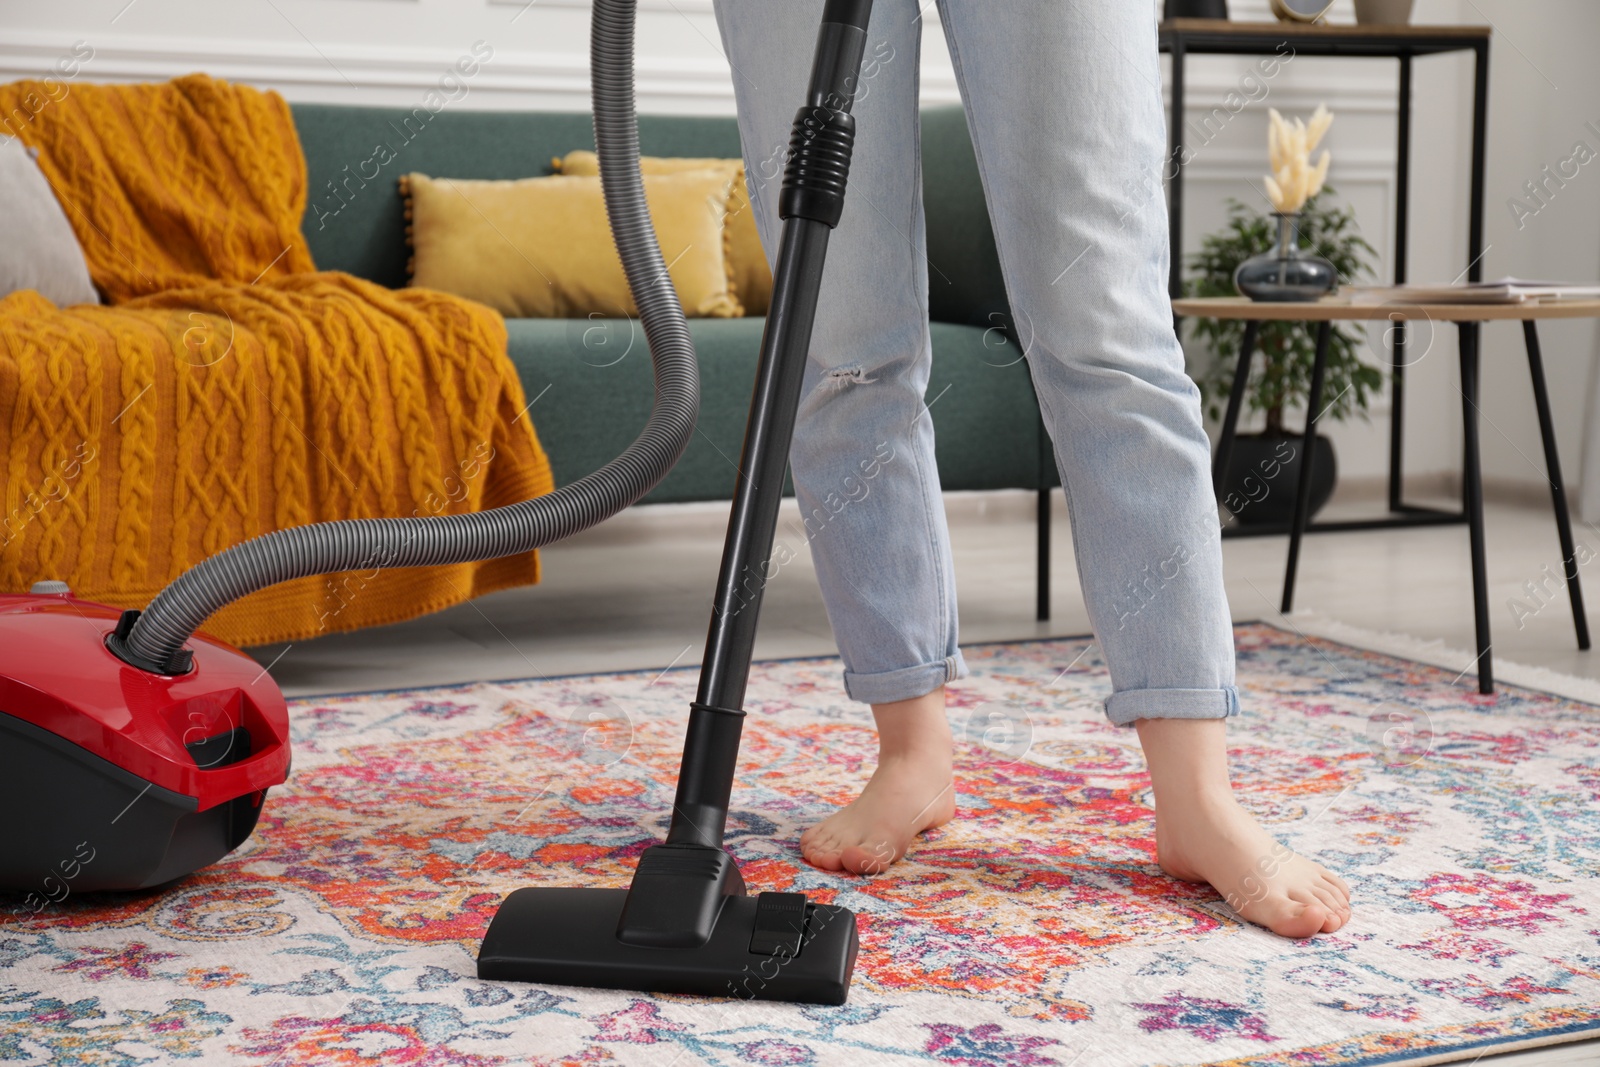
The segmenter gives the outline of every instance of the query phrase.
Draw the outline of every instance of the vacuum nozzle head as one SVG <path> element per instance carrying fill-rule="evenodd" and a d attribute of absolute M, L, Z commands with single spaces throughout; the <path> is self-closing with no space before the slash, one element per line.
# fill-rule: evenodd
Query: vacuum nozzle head
<path fill-rule="evenodd" d="M 846 1001 L 859 944 L 855 914 L 846 908 L 808 902 L 802 894 L 765 892 L 754 896 L 724 895 L 708 940 L 695 946 L 658 947 L 626 943 L 617 936 L 630 890 L 586 888 L 523 888 L 512 893 L 503 902 L 484 938 L 478 959 L 478 977 L 486 979 L 838 1005 Z"/>

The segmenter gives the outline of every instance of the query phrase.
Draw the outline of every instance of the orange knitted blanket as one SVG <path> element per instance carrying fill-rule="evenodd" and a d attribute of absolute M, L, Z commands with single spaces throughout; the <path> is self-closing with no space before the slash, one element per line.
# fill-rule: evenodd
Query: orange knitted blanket
<path fill-rule="evenodd" d="M 532 427 L 499 314 L 472 302 L 426 290 L 393 291 L 348 275 L 316 271 L 299 226 L 306 202 L 306 169 L 288 107 L 280 96 L 194 74 L 162 85 L 75 86 L 59 101 L 38 81 L 0 86 L 0 115 L 27 117 L 10 129 L 33 147 L 84 249 L 92 278 L 109 303 L 59 309 L 33 291 L 14 293 L 0 303 L 0 590 L 26 590 L 36 579 L 65 579 L 79 597 L 139 608 L 186 567 L 232 544 L 268 531 L 329 519 L 440 514 L 486 509 L 543 494 L 554 488 L 549 466 Z M 263 590 L 217 613 L 204 628 L 225 640 L 249 646 L 410 618 L 495 589 L 539 580 L 536 553 L 485 562 L 432 568 L 374 569 L 299 580 Z"/>

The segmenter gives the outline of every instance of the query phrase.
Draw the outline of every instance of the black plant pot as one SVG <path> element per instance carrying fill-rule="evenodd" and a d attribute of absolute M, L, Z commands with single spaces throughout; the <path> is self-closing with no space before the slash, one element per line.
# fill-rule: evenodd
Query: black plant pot
<path fill-rule="evenodd" d="M 1222 503 L 1240 524 L 1249 526 L 1286 525 L 1292 522 L 1300 469 L 1303 438 L 1299 435 L 1240 434 L 1236 437 L 1222 491 Z M 1314 440 L 1314 458 L 1308 521 L 1318 513 L 1331 497 L 1337 480 L 1337 462 L 1331 440 L 1318 434 Z"/>

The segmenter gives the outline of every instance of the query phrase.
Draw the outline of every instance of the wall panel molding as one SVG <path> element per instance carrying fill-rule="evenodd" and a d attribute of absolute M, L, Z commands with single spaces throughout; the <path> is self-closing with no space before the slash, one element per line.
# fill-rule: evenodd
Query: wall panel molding
<path fill-rule="evenodd" d="M 221 39 L 131 35 L 94 41 L 95 57 L 84 65 L 82 77 L 96 81 L 155 80 L 198 69 L 225 78 L 278 89 L 291 99 L 311 100 L 331 89 L 348 99 L 352 93 L 371 91 L 374 103 L 399 104 L 409 89 L 418 97 L 436 84 L 462 52 L 458 49 L 321 44 L 314 50 L 302 41 Z M 588 55 L 581 51 L 530 51 L 500 48 L 472 81 L 470 94 L 484 99 L 468 106 L 531 106 L 517 96 L 532 93 L 545 98 L 536 106 L 548 106 L 552 95 L 574 111 L 588 107 Z M 645 54 L 638 59 L 638 92 L 642 107 L 659 109 L 733 107 L 732 83 L 723 60 L 718 56 L 670 58 Z M 1323 67 L 1311 76 L 1295 70 L 1292 79 L 1270 84 L 1264 103 L 1250 105 L 1238 118 L 1269 103 L 1285 110 L 1310 110 L 1323 101 L 1334 111 L 1391 115 L 1395 108 L 1393 81 Z M 16 29 L 0 40 L 0 79 L 46 74 L 74 42 L 70 35 Z M 1218 64 L 1192 64 L 1190 72 L 1187 112 L 1196 119 L 1223 105 L 1228 93 L 1238 88 L 1238 74 Z M 923 96 L 927 103 L 947 103 L 959 100 L 953 73 L 945 67 L 923 69 Z M 570 5 L 586 5 L 587 0 L 560 0 Z M 680 5 L 688 0 L 657 0 Z"/>
<path fill-rule="evenodd" d="M 712 0 L 636 0 L 639 11 L 713 15 Z M 520 8 L 560 8 L 589 10 L 593 7 L 591 0 L 526 0 L 486 0 L 490 6 L 502 6 Z"/>
<path fill-rule="evenodd" d="M 82 78 L 95 81 L 161 80 L 188 71 L 203 71 L 224 78 L 277 89 L 293 100 L 317 100 L 324 89 L 372 91 L 372 104 L 394 104 L 422 97 L 453 65 L 464 50 L 421 47 L 398 48 L 326 43 L 314 51 L 303 42 L 283 40 L 225 40 L 131 36 L 94 43 L 94 57 L 83 65 Z M 464 106 L 516 106 L 516 101 L 485 99 L 484 104 L 472 104 L 473 97 L 490 98 L 536 93 L 570 98 L 571 109 L 587 109 L 589 102 L 588 56 L 583 52 L 534 52 L 498 48 L 472 80 Z M 637 89 L 641 102 L 725 101 L 732 108 L 732 84 L 723 61 L 640 56 L 637 66 Z M 17 30 L 0 39 L 0 78 L 9 79 L 47 74 L 58 58 L 70 51 L 72 40 L 61 36 Z"/>

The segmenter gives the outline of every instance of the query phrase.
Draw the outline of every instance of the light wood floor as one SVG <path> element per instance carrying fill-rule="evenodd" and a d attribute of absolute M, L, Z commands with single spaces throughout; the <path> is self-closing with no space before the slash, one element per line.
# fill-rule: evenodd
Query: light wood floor
<path fill-rule="evenodd" d="M 701 655 L 727 511 L 726 503 L 638 507 L 584 534 L 544 550 L 545 579 L 539 586 L 500 592 L 411 622 L 253 650 L 289 695 L 694 664 Z M 1296 603 L 1298 610 L 1377 630 L 1400 632 L 1467 650 L 1474 646 L 1468 545 L 1465 526 L 1314 535 L 1305 539 Z M 1033 495 L 1023 492 L 947 494 L 963 642 L 1087 634 L 1091 631 L 1079 593 L 1066 513 L 1058 493 L 1054 521 L 1053 618 L 1035 622 Z M 1600 652 L 1577 652 L 1565 592 L 1537 601 L 1524 588 L 1560 574 L 1560 550 L 1548 511 L 1493 503 L 1486 510 L 1491 612 L 1495 656 L 1600 680 Z M 757 656 L 765 658 L 833 654 L 835 648 L 808 554 L 802 547 L 770 584 L 764 600 Z M 1225 576 L 1234 619 L 1276 618 L 1287 541 L 1273 537 L 1224 540 Z M 798 549 L 804 542 L 793 502 L 786 501 L 779 535 Z M 1578 524 L 1579 549 L 1600 561 L 1600 530 Z M 1374 513 L 1370 502 L 1335 503 L 1321 517 Z M 1592 607 L 1600 604 L 1600 562 L 1584 567 Z M 1508 604 L 1514 598 L 1537 610 L 1519 615 Z"/>
<path fill-rule="evenodd" d="M 696 664 L 701 656 L 727 504 L 639 507 L 544 553 L 545 581 L 537 587 L 502 592 L 412 622 L 254 651 L 289 695 L 297 695 Z M 1464 650 L 1474 647 L 1467 534 L 1463 526 L 1311 536 L 1304 547 L 1296 608 L 1354 625 L 1433 639 Z M 1090 628 L 1080 599 L 1064 506 L 1056 494 L 1052 620 L 1034 622 L 1033 496 L 1022 492 L 947 495 L 964 642 L 1088 634 Z M 1524 584 L 1560 574 L 1559 549 L 1548 510 L 1491 503 L 1487 510 L 1488 564 L 1496 656 L 1600 680 L 1600 652 L 1578 652 L 1565 596 L 1531 599 Z M 833 654 L 835 649 L 808 555 L 803 551 L 774 578 L 765 597 L 757 655 L 762 658 Z M 1225 577 L 1235 620 L 1276 617 L 1286 542 L 1276 537 L 1225 540 Z M 1482 1058 L 1496 1067 L 1539 1067 L 1600 1063 L 1600 1042 L 1593 1041 Z M 1581 525 L 1576 532 L 1582 556 L 1600 557 L 1600 530 Z M 792 500 L 780 526 L 795 546 L 804 542 Z M 1373 503 L 1334 501 L 1327 514 L 1373 513 Z M 1600 604 L 1600 563 L 1583 568 L 1593 604 Z M 1531 615 L 1512 611 L 1513 598 L 1537 609 Z"/>

